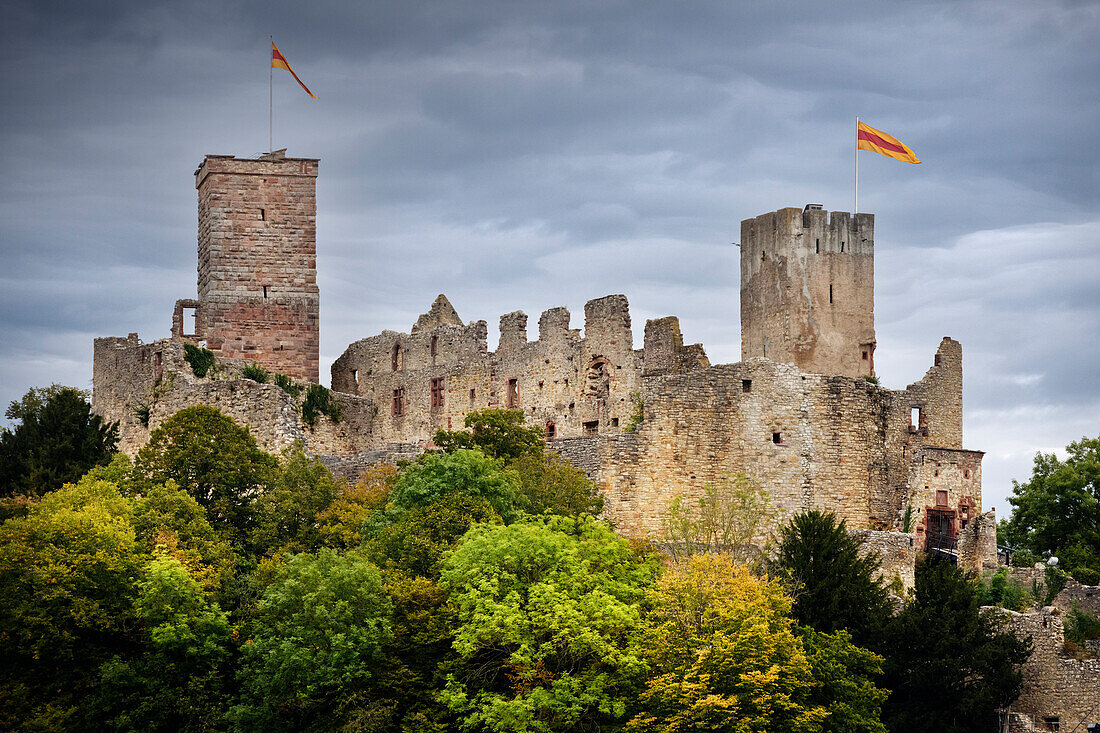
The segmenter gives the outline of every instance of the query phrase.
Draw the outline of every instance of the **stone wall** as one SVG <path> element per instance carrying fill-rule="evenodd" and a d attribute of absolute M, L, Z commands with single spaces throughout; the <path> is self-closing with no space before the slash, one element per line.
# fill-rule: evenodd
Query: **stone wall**
<path fill-rule="evenodd" d="M 198 296 L 196 337 L 218 356 L 255 361 L 269 369 L 312 382 L 319 381 L 319 293 L 316 278 L 316 159 L 286 158 L 283 150 L 254 159 L 208 155 L 196 171 L 195 185 L 198 190 Z"/>
<path fill-rule="evenodd" d="M 178 410 L 198 404 L 214 406 L 241 424 L 248 426 L 260 447 L 271 452 L 278 452 L 299 442 L 313 455 L 344 456 L 360 453 L 373 447 L 374 406 L 370 401 L 350 395 L 332 394 L 343 410 L 338 424 L 322 414 L 313 426 L 306 425 L 301 416 L 301 404 L 307 384 L 298 382 L 303 391 L 296 399 L 274 384 L 261 384 L 241 376 L 244 361 L 218 357 L 214 370 L 205 378 L 196 377 L 184 356 L 184 344 L 178 340 L 166 339 L 144 344 L 133 334 L 126 338 L 101 338 L 94 340 L 92 409 L 105 419 L 120 422 L 120 451 L 133 456 L 148 440 L 150 433 Z M 145 411 L 148 416 L 147 424 L 139 414 Z"/>
<path fill-rule="evenodd" d="M 1078 660 L 1065 656 L 1062 615 L 1056 608 L 1047 607 L 1036 613 L 1023 614 L 997 609 L 1006 617 L 1008 628 L 1021 637 L 1030 636 L 1034 649 L 1030 659 L 1022 666 L 1023 688 L 1021 695 L 1011 707 L 1013 711 L 1028 714 L 1040 719 L 1047 717 L 1058 717 L 1060 721 L 1095 722 L 1100 708 L 1100 659 Z"/>
<path fill-rule="evenodd" d="M 889 586 L 896 577 L 901 581 L 904 591 L 907 592 L 915 587 L 915 566 L 918 552 L 921 550 L 914 533 L 861 530 L 854 533 L 862 543 L 861 552 L 865 554 L 873 552 L 879 556 L 881 564 L 880 576 Z"/>
<path fill-rule="evenodd" d="M 977 574 L 997 570 L 996 522 L 995 513 L 991 511 L 974 517 L 961 528 L 958 533 L 957 563 L 960 568 Z"/>
<path fill-rule="evenodd" d="M 450 302 L 441 294 L 408 334 L 390 331 L 354 342 L 332 366 L 332 389 L 371 398 L 380 409 L 376 426 L 378 440 L 385 442 L 429 441 L 437 429 L 460 429 L 469 411 L 493 407 L 521 409 L 528 424 L 540 426 L 551 440 L 621 432 L 635 412 L 642 374 L 649 368 L 649 355 L 652 347 L 654 373 L 682 373 L 708 365 L 701 345 L 685 347 L 675 317 L 647 323 L 645 348 L 634 350 L 628 302 L 623 295 L 606 296 L 586 303 L 584 336 L 570 327 L 570 314 L 564 307 L 547 310 L 540 316 L 538 341 L 527 340 L 527 315 L 518 311 L 501 316 L 499 345 L 495 353 L 487 349 L 487 325 L 483 320 L 463 325 Z"/>
<path fill-rule="evenodd" d="M 922 500 L 925 474 L 936 461 L 947 462 L 942 450 L 928 443 L 930 437 L 909 427 L 909 406 L 914 398 L 911 390 L 890 391 L 863 379 L 803 373 L 797 366 L 759 358 L 677 374 L 648 376 L 643 380 L 644 418 L 634 435 L 601 436 L 599 482 L 607 500 L 606 512 L 627 535 L 647 536 L 657 531 L 673 497 L 680 495 L 691 501 L 702 495 L 705 486 L 743 472 L 766 488 L 784 518 L 809 508 L 833 511 L 853 529 L 900 529 L 905 506 Z M 980 452 L 947 451 L 960 468 L 934 476 L 942 483 L 927 486 L 949 485 L 948 501 L 955 516 L 973 517 L 980 509 Z M 959 386 L 940 369 L 916 384 L 922 395 L 938 394 Z M 937 401 L 927 407 L 929 418 L 940 420 Z M 955 342 L 945 341 L 940 350 L 954 348 Z M 947 415 L 944 424 L 960 416 Z"/>
<path fill-rule="evenodd" d="M 853 218 L 846 212 L 829 212 L 808 207 L 804 210 L 787 208 L 741 221 L 741 299 L 742 359 L 761 357 L 797 364 L 804 372 L 853 376 L 874 375 L 874 216 L 860 213 Z"/>

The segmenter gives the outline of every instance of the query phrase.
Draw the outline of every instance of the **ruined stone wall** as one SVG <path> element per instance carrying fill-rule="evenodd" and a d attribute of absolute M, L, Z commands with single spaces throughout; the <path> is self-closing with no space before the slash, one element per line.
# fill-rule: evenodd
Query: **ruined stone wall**
<path fill-rule="evenodd" d="M 997 567 L 996 520 L 994 512 L 990 511 L 972 518 L 958 531 L 958 547 L 957 564 L 959 568 L 978 574 L 988 571 L 995 571 Z"/>
<path fill-rule="evenodd" d="M 219 358 L 213 371 L 205 378 L 196 377 L 184 356 L 183 343 L 167 338 L 144 345 L 133 333 L 128 338 L 102 338 L 94 340 L 92 409 L 105 419 L 120 422 L 120 451 L 133 456 L 147 442 L 151 432 L 180 409 L 200 404 L 216 407 L 239 423 L 248 427 L 262 449 L 276 453 L 299 442 L 312 454 L 335 456 L 355 454 L 375 447 L 373 433 L 374 405 L 370 401 L 350 395 L 332 394 L 344 413 L 339 423 L 321 415 L 313 426 L 306 425 L 300 413 L 304 391 L 296 399 L 274 384 L 261 384 L 240 376 L 244 361 Z M 146 425 L 138 414 L 146 410 L 149 418 Z"/>
<path fill-rule="evenodd" d="M 1030 636 L 1034 649 L 1030 658 L 1022 667 L 1023 689 L 1019 698 L 1011 706 L 1013 711 L 1030 714 L 1040 719 L 1053 715 L 1065 722 L 1092 722 L 1100 709 L 1100 659 L 1078 660 L 1065 656 L 1062 614 L 1050 606 L 1036 613 L 1023 614 L 997 609 L 1007 618 L 1008 628 L 1021 637 Z"/>
<path fill-rule="evenodd" d="M 646 536 L 657 531 L 673 497 L 680 495 L 691 501 L 702 495 L 705 486 L 743 472 L 764 486 L 781 512 L 781 520 L 808 508 L 833 511 L 853 529 L 900 529 L 905 506 L 923 493 L 924 480 L 937 459 L 941 464 L 939 483 L 928 483 L 930 492 L 946 485 L 957 516 L 971 518 L 980 512 L 980 452 L 938 450 L 920 430 L 909 430 L 909 406 L 914 398 L 911 390 L 886 390 L 863 379 L 803 373 L 793 364 L 755 358 L 737 364 L 716 366 L 681 374 L 648 376 L 643 380 L 644 418 L 634 435 L 601 437 L 599 482 L 607 500 L 606 512 L 627 535 Z M 954 387 L 954 382 L 940 380 L 938 371 L 916 385 L 924 396 Z M 931 419 L 941 402 L 926 407 Z"/>
<path fill-rule="evenodd" d="M 584 336 L 570 327 L 570 313 L 564 308 L 549 309 L 540 317 L 538 341 L 527 341 L 527 315 L 518 311 L 500 318 L 500 339 L 496 352 L 487 350 L 487 325 L 483 320 L 465 326 L 442 294 L 409 333 L 387 332 L 353 343 L 332 366 L 333 389 L 370 398 L 380 407 L 375 431 L 382 442 L 429 441 L 436 429 L 461 429 L 469 412 L 490 407 L 521 409 L 528 424 L 542 427 L 550 440 L 619 432 L 631 419 L 652 339 L 659 373 L 681 372 L 707 365 L 701 345 L 684 347 L 676 319 L 663 319 L 656 325 L 648 324 L 646 347 L 635 352 L 627 298 L 615 294 L 586 303 Z"/>
<path fill-rule="evenodd" d="M 796 364 L 804 372 L 857 377 L 874 374 L 873 359 L 875 340 L 873 308 L 874 276 L 874 217 L 870 214 L 857 214 L 853 219 L 847 212 L 786 208 L 741 222 L 741 319 L 743 360 L 759 357 Z"/>
<path fill-rule="evenodd" d="M 903 593 L 915 588 L 915 566 L 918 553 L 921 549 L 914 533 L 861 530 L 854 533 L 861 540 L 861 554 L 876 553 L 881 563 L 879 575 L 889 586 L 896 578 L 900 580 L 903 588 Z"/>
<path fill-rule="evenodd" d="M 207 156 L 196 172 L 198 195 L 198 299 L 196 335 L 218 356 L 259 362 L 263 367 L 316 383 L 319 377 L 319 293 L 316 280 L 316 159 L 285 158 L 281 151 L 254 159 L 238 159 L 232 156 Z"/>

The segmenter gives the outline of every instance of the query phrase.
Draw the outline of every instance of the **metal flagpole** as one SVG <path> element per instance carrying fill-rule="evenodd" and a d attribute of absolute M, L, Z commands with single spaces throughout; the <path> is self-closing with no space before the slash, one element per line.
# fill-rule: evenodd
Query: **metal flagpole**
<path fill-rule="evenodd" d="M 269 145 L 269 153 L 273 151 L 273 75 L 270 48 L 268 52 L 269 58 Z M 270 45 L 273 49 L 273 36 L 269 36 Z"/>
<path fill-rule="evenodd" d="M 855 172 L 854 181 L 854 191 L 853 218 L 858 212 L 858 153 L 859 131 L 859 119 L 857 115 L 856 121 L 857 123 L 857 129 L 856 142 L 854 154 L 854 168 Z"/>

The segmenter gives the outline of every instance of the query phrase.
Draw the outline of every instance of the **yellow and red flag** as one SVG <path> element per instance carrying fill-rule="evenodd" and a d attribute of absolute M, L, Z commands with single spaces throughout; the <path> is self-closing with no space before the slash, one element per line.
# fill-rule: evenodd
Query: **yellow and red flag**
<path fill-rule="evenodd" d="M 912 150 L 895 138 L 881 131 L 875 129 L 861 122 L 857 122 L 857 150 L 869 150 L 900 161 L 915 164 L 921 163 Z"/>
<path fill-rule="evenodd" d="M 272 41 L 271 43 L 272 49 L 271 67 L 286 70 L 292 74 L 295 79 L 311 98 L 317 99 L 318 97 L 312 93 L 309 89 L 301 80 L 290 66 L 281 52 Z"/>

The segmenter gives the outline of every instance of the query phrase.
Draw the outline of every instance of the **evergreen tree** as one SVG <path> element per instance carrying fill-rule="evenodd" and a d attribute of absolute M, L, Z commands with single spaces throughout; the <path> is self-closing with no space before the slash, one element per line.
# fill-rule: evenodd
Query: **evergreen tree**
<path fill-rule="evenodd" d="M 915 597 L 887 627 L 884 683 L 892 692 L 884 708 L 884 718 L 891 730 L 899 732 L 958 733 L 993 729 L 996 722 L 995 710 L 1011 703 L 1019 694 L 1022 679 L 1018 667 L 1030 656 L 1030 644 L 1001 629 L 1001 622 L 991 609 L 980 610 L 976 582 L 949 562 L 927 558 L 917 564 Z"/>
<path fill-rule="evenodd" d="M 877 576 L 880 565 L 876 555 L 861 553 L 861 542 L 849 533 L 843 521 L 837 522 L 835 515 L 814 510 L 798 514 L 785 526 L 780 529 L 780 541 L 774 564 L 775 572 L 790 584 L 795 599 L 793 613 L 798 623 L 826 633 L 832 633 L 842 629 L 848 630 L 857 644 L 877 649 L 883 625 L 891 613 L 892 605 L 885 587 Z"/>

